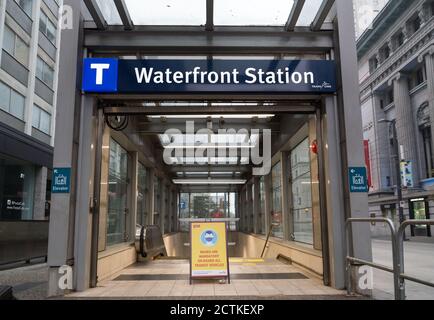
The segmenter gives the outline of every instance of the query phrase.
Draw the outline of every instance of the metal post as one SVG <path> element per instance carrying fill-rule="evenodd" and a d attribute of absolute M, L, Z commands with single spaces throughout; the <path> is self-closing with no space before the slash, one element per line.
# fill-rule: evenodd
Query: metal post
<path fill-rule="evenodd" d="M 396 178 L 397 190 L 397 200 L 399 219 L 399 224 L 401 225 L 405 220 L 404 214 L 404 210 L 402 206 L 403 197 L 402 192 L 402 183 L 400 163 L 400 154 L 399 145 L 396 126 L 396 120 L 392 120 L 391 123 L 393 134 L 394 153 L 393 157 L 395 161 Z"/>

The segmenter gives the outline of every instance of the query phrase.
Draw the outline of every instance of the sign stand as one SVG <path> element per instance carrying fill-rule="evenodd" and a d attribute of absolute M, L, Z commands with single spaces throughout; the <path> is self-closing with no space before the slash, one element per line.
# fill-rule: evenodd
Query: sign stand
<path fill-rule="evenodd" d="M 190 225 L 191 250 L 190 261 L 190 286 L 195 279 L 226 279 L 230 285 L 230 274 L 228 250 L 227 226 L 227 222 L 191 222 Z"/>

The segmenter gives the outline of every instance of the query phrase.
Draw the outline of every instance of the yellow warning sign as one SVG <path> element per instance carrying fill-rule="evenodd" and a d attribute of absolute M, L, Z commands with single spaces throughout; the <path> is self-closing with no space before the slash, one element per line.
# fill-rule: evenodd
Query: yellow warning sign
<path fill-rule="evenodd" d="M 226 222 L 216 222 L 204 223 L 199 222 L 191 224 L 191 278 L 208 278 L 229 277 L 229 267 L 227 249 L 227 237 Z"/>

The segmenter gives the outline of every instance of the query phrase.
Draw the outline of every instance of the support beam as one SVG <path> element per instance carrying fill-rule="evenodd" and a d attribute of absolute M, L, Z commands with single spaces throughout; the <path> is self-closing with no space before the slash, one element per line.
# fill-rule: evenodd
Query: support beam
<path fill-rule="evenodd" d="M 84 0 L 84 2 L 88 9 L 96 25 L 98 30 L 106 30 L 107 28 L 107 23 L 103 15 L 99 6 L 96 1 L 97 0 Z"/>
<path fill-rule="evenodd" d="M 331 9 L 335 2 L 335 0 L 323 0 L 323 1 L 311 26 L 312 31 L 317 31 L 321 30 L 322 27 Z"/>
<path fill-rule="evenodd" d="M 229 123 L 218 124 L 220 123 L 214 123 L 212 128 L 213 132 L 218 133 L 219 130 L 228 130 L 233 129 L 237 131 L 243 129 L 247 129 L 251 130 L 256 129 L 261 130 L 270 129 L 274 133 L 280 133 L 280 123 L 247 123 L 243 122 L 235 123 Z M 159 123 L 150 122 L 146 123 L 139 123 L 137 127 L 134 131 L 135 133 L 139 133 L 147 135 L 156 134 L 162 134 L 166 132 L 168 128 L 175 129 L 185 132 L 186 128 L 186 123 L 171 123 L 173 122 Z M 194 124 L 195 130 L 205 129 L 210 128 L 206 122 L 195 121 Z"/>
<path fill-rule="evenodd" d="M 114 0 L 114 2 L 115 4 L 121 19 L 124 26 L 125 30 L 132 30 L 134 27 L 134 25 L 130 15 L 127 7 L 124 0 Z"/>
<path fill-rule="evenodd" d="M 146 115 L 177 115 L 181 114 L 185 115 L 192 114 L 240 114 L 239 108 L 229 107 L 189 107 L 188 109 L 175 107 L 148 107 L 139 106 L 135 107 L 108 107 L 104 108 L 104 115 L 140 115 L 138 114 Z M 253 107 L 247 106 L 243 109 L 243 113 L 248 114 L 274 114 L 278 113 L 299 114 L 306 114 L 315 112 L 316 108 L 311 106 L 303 106 L 293 105 L 291 106 L 277 106 L 279 107 L 269 106 L 260 110 L 257 106 Z"/>
<path fill-rule="evenodd" d="M 295 0 L 295 1 L 291 10 L 289 17 L 285 26 L 285 31 L 294 31 L 305 3 L 305 0 Z"/>
<path fill-rule="evenodd" d="M 214 27 L 213 32 L 204 32 L 203 27 L 155 26 L 135 26 L 133 31 L 125 31 L 123 26 L 110 26 L 104 31 L 86 28 L 85 37 L 85 47 L 93 51 L 101 52 L 105 51 L 123 53 L 139 52 L 143 54 L 195 54 L 249 53 L 276 54 L 300 52 L 318 52 L 322 53 L 330 51 L 334 47 L 332 31 L 313 32 L 308 28 L 295 28 L 294 32 L 286 32 L 280 27 Z"/>
<path fill-rule="evenodd" d="M 214 0 L 207 0 L 206 5 L 206 28 L 205 26 L 206 31 L 213 31 L 214 29 Z"/>

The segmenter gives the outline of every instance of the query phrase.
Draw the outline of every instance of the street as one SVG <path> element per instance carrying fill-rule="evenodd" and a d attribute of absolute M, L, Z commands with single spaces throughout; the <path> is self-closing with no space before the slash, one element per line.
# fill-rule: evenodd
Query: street
<path fill-rule="evenodd" d="M 434 243 L 422 243 L 413 240 L 405 243 L 405 270 L 406 274 L 420 278 L 427 281 L 434 282 Z M 392 274 L 378 270 L 374 270 L 374 299 L 394 299 L 393 276 Z M 392 250 L 390 241 L 374 239 L 372 240 L 374 262 L 392 267 Z M 406 292 L 408 300 L 434 300 L 434 288 L 432 288 L 406 281 Z"/>

